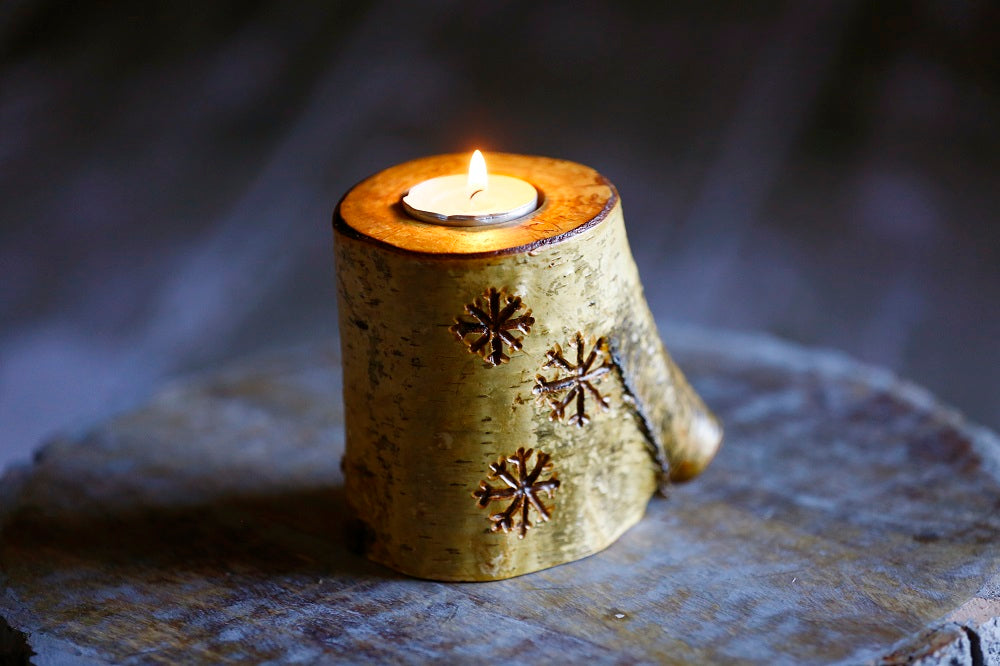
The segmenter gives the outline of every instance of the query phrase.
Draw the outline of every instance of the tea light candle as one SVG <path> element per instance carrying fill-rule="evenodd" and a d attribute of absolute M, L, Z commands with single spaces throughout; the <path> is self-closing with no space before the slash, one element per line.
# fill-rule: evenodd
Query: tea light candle
<path fill-rule="evenodd" d="M 537 190 L 528 182 L 511 176 L 488 174 L 484 157 L 477 149 L 472 155 L 468 173 L 436 177 L 422 182 L 412 187 L 402 200 L 403 205 L 408 214 L 419 220 L 442 225 L 472 227 L 509 221 L 525 216 L 537 209 Z"/>

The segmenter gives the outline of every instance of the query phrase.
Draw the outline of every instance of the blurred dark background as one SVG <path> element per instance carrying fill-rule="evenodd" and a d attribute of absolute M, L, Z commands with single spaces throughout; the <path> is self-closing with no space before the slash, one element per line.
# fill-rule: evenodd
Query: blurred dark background
<path fill-rule="evenodd" d="M 25 459 L 42 438 L 139 403 L 164 381 L 258 350 L 337 335 L 329 221 L 332 206 L 349 186 L 374 171 L 417 156 L 478 148 L 564 157 L 596 167 L 615 182 L 622 194 L 630 236 L 653 310 L 660 320 L 765 332 L 808 345 L 833 347 L 922 383 L 977 421 L 1000 427 L 1000 179 L 1000 89 L 997 10 L 989 2 L 670 2 L 654 6 L 623 2 L 367 2 L 66 3 L 49 0 L 0 3 L 0 465 Z"/>

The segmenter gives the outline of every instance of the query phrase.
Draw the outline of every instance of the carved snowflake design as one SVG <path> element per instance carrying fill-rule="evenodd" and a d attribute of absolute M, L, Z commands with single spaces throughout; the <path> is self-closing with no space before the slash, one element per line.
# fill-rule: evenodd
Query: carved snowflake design
<path fill-rule="evenodd" d="M 478 354 L 491 366 L 497 366 L 509 360 L 509 356 L 503 352 L 505 345 L 514 351 L 522 349 L 522 339 L 515 336 L 511 331 L 518 331 L 527 334 L 535 321 L 529 309 L 519 316 L 514 316 L 523 306 L 521 298 L 491 287 L 473 303 L 465 305 L 466 312 L 473 317 L 475 321 L 465 321 L 456 317 L 456 322 L 450 329 L 460 341 L 466 342 L 466 336 L 479 335 L 467 345 L 470 352 Z"/>
<path fill-rule="evenodd" d="M 531 391 L 537 396 L 546 396 L 552 409 L 550 419 L 554 421 L 565 418 L 567 409 L 575 400 L 575 412 L 569 416 L 568 422 L 582 428 L 591 419 L 585 410 L 586 395 L 589 393 L 602 410 L 609 408 L 609 401 L 593 386 L 607 374 L 611 372 L 613 367 L 606 338 L 602 337 L 597 340 L 589 355 L 585 358 L 585 342 L 582 334 L 578 332 L 575 339 L 576 349 L 576 365 L 566 360 L 558 343 L 547 354 L 547 360 L 543 368 L 558 367 L 565 371 L 566 375 L 549 381 L 539 374 L 536 378 L 536 384 Z M 600 357 L 604 361 L 595 367 L 595 362 Z"/>
<path fill-rule="evenodd" d="M 478 506 L 485 508 L 492 501 L 510 501 L 505 511 L 489 515 L 492 532 L 502 531 L 507 533 L 516 528 L 519 538 L 523 539 L 527 532 L 533 525 L 528 518 L 532 507 L 542 522 L 550 520 L 551 512 L 541 501 L 540 494 L 544 492 L 550 499 L 561 482 L 552 476 L 544 480 L 539 480 L 540 475 L 550 473 L 553 466 L 549 455 L 540 451 L 537 452 L 533 469 L 528 473 L 528 462 L 534 450 L 521 447 L 511 456 L 501 456 L 497 462 L 490 465 L 489 479 L 503 481 L 507 487 L 495 488 L 484 480 L 473 494 L 478 500 Z M 513 473 L 507 468 L 508 463 L 514 467 Z"/>

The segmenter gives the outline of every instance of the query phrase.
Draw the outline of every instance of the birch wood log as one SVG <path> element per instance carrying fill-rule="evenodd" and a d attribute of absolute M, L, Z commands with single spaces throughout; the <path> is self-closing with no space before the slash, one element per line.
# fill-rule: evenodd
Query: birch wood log
<path fill-rule="evenodd" d="M 370 532 L 369 556 L 410 575 L 443 580 L 487 580 L 507 578 L 581 558 L 605 548 L 640 519 L 659 483 L 688 480 L 704 469 L 721 443 L 722 429 L 666 353 L 646 303 L 626 238 L 621 202 L 613 186 L 594 170 L 571 162 L 519 155 L 490 155 L 491 169 L 532 182 L 543 196 L 537 212 L 507 224 L 474 228 L 455 228 L 415 221 L 399 205 L 408 188 L 430 177 L 462 172 L 467 156 L 449 155 L 422 159 L 388 169 L 359 184 L 340 202 L 334 220 L 341 335 L 344 362 L 347 446 L 344 462 L 348 499 Z"/>

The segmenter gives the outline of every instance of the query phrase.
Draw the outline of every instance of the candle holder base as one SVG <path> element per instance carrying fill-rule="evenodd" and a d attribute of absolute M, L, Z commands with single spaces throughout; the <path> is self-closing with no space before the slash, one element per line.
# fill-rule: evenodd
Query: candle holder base
<path fill-rule="evenodd" d="M 642 516 L 651 495 L 665 483 L 693 478 L 709 463 L 721 443 L 722 428 L 688 384 L 660 342 L 627 241 L 620 200 L 614 187 L 594 170 L 570 162 L 514 155 L 495 155 L 490 161 L 503 173 L 531 182 L 544 196 L 538 209 L 515 224 L 481 229 L 450 229 L 413 220 L 398 205 L 409 185 L 459 168 L 461 156 L 439 156 L 396 166 L 360 183 L 339 203 L 334 219 L 347 438 L 344 466 L 348 501 L 372 533 L 369 557 L 407 574 L 441 580 L 496 580 L 535 571 L 584 557 L 607 547 Z"/>

